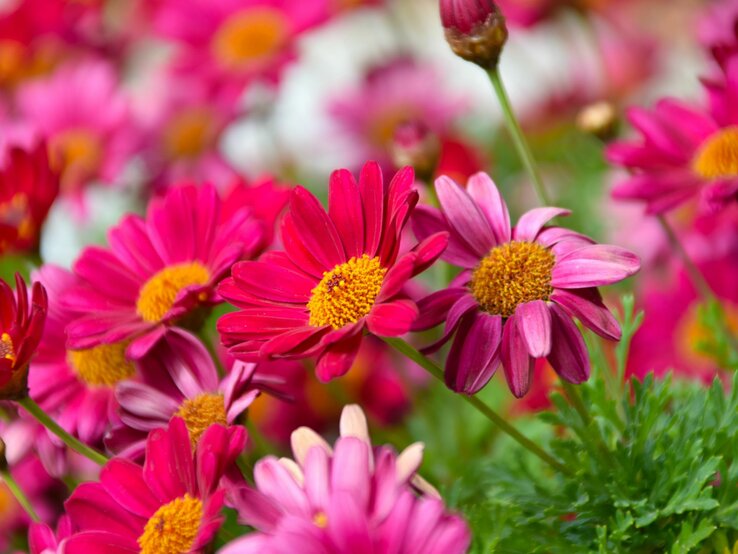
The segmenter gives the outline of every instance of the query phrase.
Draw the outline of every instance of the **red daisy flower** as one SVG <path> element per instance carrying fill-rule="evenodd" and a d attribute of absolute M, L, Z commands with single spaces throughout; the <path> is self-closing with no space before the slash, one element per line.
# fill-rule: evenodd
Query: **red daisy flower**
<path fill-rule="evenodd" d="M 318 356 L 317 375 L 323 381 L 346 373 L 354 361 L 364 330 L 379 336 L 398 336 L 408 332 L 418 313 L 416 305 L 401 290 L 407 281 L 430 266 L 446 248 L 447 232 L 434 234 L 405 254 L 399 255 L 401 233 L 418 200 L 418 193 L 411 188 L 414 178 L 410 167 L 399 171 L 385 190 L 380 167 L 371 161 L 363 168 L 358 184 L 349 171 L 335 171 L 330 180 L 328 214 L 311 193 L 301 187 L 295 188 L 282 227 L 285 252 L 269 252 L 258 261 L 238 263 L 233 268 L 231 278 L 225 280 L 218 289 L 221 296 L 242 310 L 224 315 L 217 324 L 224 343 L 235 357 L 248 361 L 269 358 L 297 358 Z"/>
<path fill-rule="evenodd" d="M 15 295 L 8 284 L 0 280 L 0 399 L 19 399 L 27 396 L 28 363 L 38 346 L 42 334 L 48 306 L 46 291 L 40 283 L 34 283 L 29 301 L 27 285 L 20 275 L 16 273 L 16 288 Z"/>

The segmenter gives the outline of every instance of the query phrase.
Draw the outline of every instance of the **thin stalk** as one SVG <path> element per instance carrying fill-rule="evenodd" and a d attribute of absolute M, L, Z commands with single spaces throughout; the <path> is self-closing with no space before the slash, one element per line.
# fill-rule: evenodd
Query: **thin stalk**
<path fill-rule="evenodd" d="M 0 471 L 0 477 L 18 502 L 26 512 L 33 522 L 38 522 L 40 520 L 33 507 L 30 501 L 8 470 Z"/>
<path fill-rule="evenodd" d="M 499 101 L 508 130 L 511 136 L 516 149 L 530 178 L 541 203 L 545 206 L 550 206 L 551 203 L 544 186 L 543 181 L 534 158 L 518 120 L 513 110 L 510 100 L 498 69 L 488 71 L 488 75 Z"/>
<path fill-rule="evenodd" d="M 560 382 L 570 402 L 581 418 L 585 426 L 588 427 L 591 421 L 591 418 L 588 410 L 575 387 L 570 383 L 560 378 Z"/>
<path fill-rule="evenodd" d="M 477 397 L 461 394 L 457 395 L 472 406 L 520 445 L 556 470 L 566 475 L 572 475 L 571 470 L 562 464 L 539 446 L 521 433 L 501 416 Z M 384 341 L 402 354 L 422 367 L 445 385 L 444 381 L 443 370 L 436 364 L 402 339 L 385 337 Z"/>
<path fill-rule="evenodd" d="M 71 449 L 100 465 L 106 464 L 109 459 L 96 450 L 86 445 L 68 433 L 61 427 L 35 402 L 29 396 L 17 402 L 35 418 L 48 430 L 54 434 L 66 444 Z"/>

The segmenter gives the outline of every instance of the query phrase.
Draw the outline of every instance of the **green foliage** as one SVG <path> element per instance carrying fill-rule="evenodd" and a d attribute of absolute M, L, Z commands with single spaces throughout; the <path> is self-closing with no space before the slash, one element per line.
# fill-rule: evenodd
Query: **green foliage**
<path fill-rule="evenodd" d="M 552 396 L 554 408 L 542 415 L 544 443 L 575 474 L 571 477 L 558 475 L 523 450 L 509 444 L 496 458 L 468 465 L 466 475 L 451 491 L 450 499 L 469 519 L 475 531 L 474 552 L 575 554 L 580 553 L 720 553 L 738 539 L 738 374 L 727 392 L 718 379 L 709 387 L 649 376 L 641 382 L 635 379 L 628 383 L 603 376 L 605 371 L 616 377 L 623 369 L 628 343 L 641 318 L 632 314 L 632 301 L 625 300 L 624 340 L 618 351 L 616 368 L 604 368 L 596 355 L 592 380 L 577 388 L 587 412 L 578 411 L 560 393 Z"/>

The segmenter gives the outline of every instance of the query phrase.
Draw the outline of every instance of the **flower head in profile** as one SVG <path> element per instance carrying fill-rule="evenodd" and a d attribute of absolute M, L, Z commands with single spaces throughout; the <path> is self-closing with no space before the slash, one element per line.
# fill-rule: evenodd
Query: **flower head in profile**
<path fill-rule="evenodd" d="M 232 276 L 221 284 L 218 293 L 241 310 L 221 316 L 217 326 L 224 343 L 235 357 L 248 361 L 270 358 L 292 358 L 317 357 L 317 375 L 323 382 L 346 373 L 353 363 L 365 330 L 380 336 L 398 336 L 407 332 L 417 315 L 416 305 L 402 290 L 408 280 L 430 266 L 442 253 L 447 241 L 446 233 L 435 234 L 405 254 L 399 255 L 400 237 L 419 196 L 412 188 L 413 176 L 410 168 L 397 172 L 386 190 L 378 164 L 369 162 L 363 169 L 359 182 L 346 170 L 334 171 L 329 184 L 329 208 L 327 214 L 316 197 L 300 186 L 295 189 L 281 227 L 285 252 L 267 252 L 259 261 L 238 263 L 233 267 Z"/>
<path fill-rule="evenodd" d="M 292 442 L 295 459 L 268 457 L 257 462 L 254 472 L 256 489 L 246 486 L 232 493 L 241 522 L 256 527 L 257 532 L 236 540 L 221 550 L 221 554 L 312 552 L 394 552 L 410 554 L 448 554 L 465 552 L 470 542 L 469 528 L 460 517 L 446 512 L 442 501 L 435 490 L 416 474 L 422 460 L 422 443 L 413 444 L 398 455 L 390 446 L 372 447 L 364 414 L 357 405 L 345 407 L 341 419 L 341 436 L 332 448 L 314 431 L 303 427 L 293 433 Z"/>
<path fill-rule="evenodd" d="M 172 189 L 164 197 L 151 202 L 145 219 L 136 215 L 127 215 L 120 224 L 109 232 L 109 248 L 88 247 L 74 265 L 74 272 L 82 281 L 81 285 L 73 288 L 65 297 L 65 307 L 82 314 L 68 325 L 69 348 L 76 350 L 129 341 L 127 352 L 130 357 L 141 358 L 173 326 L 187 325 L 196 327 L 204 314 L 200 308 L 208 308 L 222 301 L 214 289 L 236 261 L 253 256 L 263 244 L 261 228 L 247 209 L 239 210 L 225 222 L 220 219 L 221 202 L 213 186 L 183 186 Z"/>
<path fill-rule="evenodd" d="M 67 349 L 66 326 L 75 319 L 75 314 L 62 305 L 62 299 L 76 286 L 80 286 L 80 279 L 68 270 L 47 263 L 34 274 L 34 278 L 45 287 L 49 296 L 49 309 L 42 340 L 29 371 L 29 395 L 47 412 L 53 414 L 56 420 L 64 429 L 88 444 L 99 445 L 105 433 L 113 422 L 118 420 L 117 414 L 118 406 L 114 394 L 115 384 L 133 378 L 136 373 L 136 365 L 124 355 L 128 341 L 98 345 L 87 349 Z"/>
<path fill-rule="evenodd" d="M 251 404 L 263 388 L 269 389 L 270 379 L 263 380 L 255 372 L 255 365 L 236 362 L 228 375 L 221 380 L 211 356 L 199 340 L 183 330 L 174 330 L 158 343 L 141 362 L 141 376 L 139 380 L 120 382 L 115 392 L 120 406 L 121 426 L 116 427 L 106 439 L 106 446 L 115 454 L 131 459 L 137 459 L 143 455 L 147 434 L 153 429 L 166 426 L 173 417 L 179 417 L 184 420 L 193 444 L 197 443 L 209 426 L 216 423 L 227 427 L 236 424 L 236 420 Z"/>
<path fill-rule="evenodd" d="M 710 99 L 709 108 L 695 108 L 672 99 L 661 99 L 651 111 L 640 108 L 632 108 L 627 116 L 640 135 L 639 139 L 622 141 L 611 145 L 606 152 L 610 162 L 628 169 L 631 174 L 616 185 L 613 194 L 614 198 L 644 202 L 649 213 L 658 214 L 664 213 L 692 198 L 699 197 L 703 208 L 712 211 L 738 199 L 738 157 L 734 156 L 738 145 L 738 112 L 735 108 L 738 92 L 738 57 L 724 68 L 724 74 L 706 82 Z"/>
<path fill-rule="evenodd" d="M 61 67 L 52 75 L 45 79 L 29 82 L 20 89 L 17 97 L 21 116 L 48 141 L 49 152 L 53 167 L 61 173 L 62 190 L 67 193 L 78 193 L 80 188 L 93 181 L 114 182 L 139 146 L 138 131 L 132 119 L 128 98 L 122 94 L 114 68 L 102 61 L 88 61 Z"/>
<path fill-rule="evenodd" d="M 445 176 L 436 180 L 436 190 L 442 210 L 420 207 L 413 221 L 415 233 L 420 238 L 442 231 L 450 232 L 449 246 L 444 255 L 445 260 L 464 269 L 447 289 L 434 293 L 420 302 L 421 315 L 414 329 L 426 329 L 445 321 L 445 332 L 435 348 L 454 338 L 446 363 L 446 383 L 453 390 L 470 394 L 480 391 L 501 364 L 511 391 L 517 397 L 523 397 L 530 388 L 534 359 L 545 357 L 562 379 L 578 384 L 589 378 L 590 366 L 587 350 L 574 318 L 601 336 L 613 340 L 620 339 L 620 326 L 604 304 L 596 287 L 616 283 L 638 271 L 641 264 L 635 255 L 619 247 L 599 244 L 584 236 L 560 227 L 545 227 L 552 218 L 569 214 L 568 210 L 547 207 L 530 210 L 512 228 L 507 207 L 494 183 L 486 174 L 478 173 L 470 178 L 465 189 Z"/>
<path fill-rule="evenodd" d="M 25 251 L 37 249 L 42 226 L 54 201 L 59 193 L 59 177 L 50 167 L 45 145 L 41 143 L 28 150 L 16 147 L 10 147 L 0 174 L 0 255 L 9 251 Z"/>
<path fill-rule="evenodd" d="M 28 365 L 38 346 L 42 335 L 48 307 L 48 301 L 46 291 L 40 283 L 34 283 L 30 292 L 22 277 L 16 273 L 15 282 L 16 286 L 15 293 L 5 281 L 0 280 L 0 399 L 9 400 L 24 398 L 27 394 Z"/>
<path fill-rule="evenodd" d="M 212 540 L 221 524 L 225 492 L 220 485 L 221 478 L 243 448 L 246 437 L 242 428 L 213 425 L 205 431 L 194 452 L 183 420 L 175 417 L 166 429 L 156 429 L 150 433 L 146 446 L 146 457 L 143 467 L 125 459 L 115 458 L 104 465 L 98 482 L 80 484 L 64 505 L 75 533 L 64 541 L 65 554 L 83 554 L 91 552 L 141 552 L 147 554 L 185 554 L 202 551 Z"/>

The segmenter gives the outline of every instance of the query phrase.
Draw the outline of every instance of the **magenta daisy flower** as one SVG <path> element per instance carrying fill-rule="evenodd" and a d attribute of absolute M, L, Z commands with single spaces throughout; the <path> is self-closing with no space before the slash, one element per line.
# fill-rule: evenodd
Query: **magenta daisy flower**
<path fill-rule="evenodd" d="M 124 355 L 128 341 L 100 345 L 85 349 L 73 350 L 67 348 L 66 328 L 76 315 L 63 307 L 61 301 L 69 291 L 80 284 L 80 279 L 67 270 L 51 265 L 44 265 L 33 277 L 47 289 L 50 300 L 47 321 L 37 355 L 32 362 L 29 374 L 30 396 L 48 412 L 54 414 L 55 420 L 66 430 L 88 444 L 98 445 L 111 423 L 118 420 L 114 388 L 118 382 L 132 378 L 136 372 L 136 366 Z"/>
<path fill-rule="evenodd" d="M 203 435 L 194 453 L 183 419 L 174 418 L 167 429 L 152 430 L 146 445 L 146 459 L 143 467 L 124 459 L 116 458 L 108 462 L 102 470 L 99 482 L 80 484 L 64 505 L 76 534 L 65 540 L 64 553 L 71 554 L 107 553 L 120 554 L 138 552 L 149 554 L 183 554 L 199 552 L 211 542 L 222 522 L 221 512 L 224 502 L 225 491 L 220 486 L 220 479 L 244 446 L 245 434 L 240 427 L 225 428 L 218 425 L 211 426 Z"/>
<path fill-rule="evenodd" d="M 733 154 L 738 147 L 738 112 L 734 108 L 738 95 L 738 58 L 725 67 L 726 79 L 707 83 L 710 98 L 710 109 L 693 108 L 672 99 L 662 99 L 651 112 L 640 108 L 632 108 L 627 115 L 631 123 L 642 137 L 635 141 L 622 141 L 611 145 L 607 151 L 608 160 L 629 170 L 631 175 L 616 185 L 612 195 L 616 198 L 645 202 L 648 213 L 663 213 L 698 195 L 706 207 L 712 209 L 738 199 L 738 158 Z"/>
<path fill-rule="evenodd" d="M 18 399 L 27 396 L 28 365 L 40 342 L 46 318 L 48 303 L 46 291 L 40 283 L 34 283 L 29 297 L 28 287 L 20 275 L 16 273 L 16 286 L 15 293 L 4 281 L 0 280 L 0 399 Z"/>
<path fill-rule="evenodd" d="M 254 474 L 257 489 L 245 487 L 235 492 L 234 498 L 241 522 L 255 527 L 257 532 L 236 540 L 221 550 L 221 554 L 246 554 L 264 552 L 283 554 L 294 552 L 394 552 L 410 554 L 448 554 L 465 552 L 471 540 L 468 527 L 460 517 L 447 513 L 439 496 L 416 475 L 422 459 L 422 444 L 416 443 L 398 455 L 390 446 L 371 447 L 363 411 L 357 406 L 346 406 L 341 418 L 341 435 L 333 449 L 318 435 L 306 428 L 298 429 L 293 435 L 294 460 L 269 456 L 256 463 Z M 419 484 L 428 493 L 418 497 L 413 483 Z"/>
<path fill-rule="evenodd" d="M 120 417 L 123 425 L 116 428 L 106 439 L 106 444 L 111 451 L 126 458 L 135 459 L 143 455 L 147 434 L 153 429 L 166 426 L 173 416 L 184 420 L 193 443 L 197 442 L 209 426 L 216 423 L 225 426 L 233 425 L 258 395 L 261 388 L 269 388 L 269 381 L 256 376 L 254 364 L 236 363 L 230 373 L 222 381 L 218 376 L 217 370 L 209 353 L 197 339 L 185 331 L 179 330 L 170 332 L 141 362 L 141 380 L 120 382 L 116 390 L 116 396 L 120 404 Z"/>
<path fill-rule="evenodd" d="M 328 214 L 312 194 L 300 186 L 294 191 L 281 229 L 285 252 L 268 252 L 259 261 L 238 263 L 233 267 L 232 276 L 219 286 L 220 294 L 241 310 L 222 316 L 217 325 L 224 343 L 235 357 L 248 361 L 270 358 L 297 358 L 317 356 L 317 376 L 325 381 L 348 372 L 356 355 L 364 330 L 380 336 L 398 336 L 408 332 L 417 315 L 417 306 L 402 290 L 410 278 L 427 268 L 440 256 L 448 241 L 445 233 L 435 234 L 404 255 L 398 256 L 401 233 L 418 199 L 418 193 L 412 189 L 413 173 L 409 167 L 397 173 L 385 191 L 380 166 L 369 162 L 363 169 L 358 184 L 347 170 L 338 170 L 332 175 L 329 188 Z"/>
<path fill-rule="evenodd" d="M 110 248 L 88 247 L 74 265 L 74 273 L 84 281 L 65 296 L 65 307 L 83 314 L 68 325 L 69 347 L 76 350 L 129 341 L 127 353 L 131 358 L 140 358 L 173 326 L 185 324 L 196 325 L 198 321 L 198 308 L 208 308 L 222 301 L 214 289 L 236 261 L 253 256 L 262 242 L 262 229 L 246 209 L 240 210 L 225 222 L 220 220 L 221 202 L 213 186 L 184 186 L 169 191 L 165 198 L 151 201 L 146 219 L 131 214 L 109 233 Z"/>
<path fill-rule="evenodd" d="M 615 283 L 637 272 L 641 265 L 637 256 L 619 247 L 595 244 L 591 239 L 567 229 L 545 226 L 552 218 L 569 214 L 568 210 L 547 207 L 530 210 L 520 218 L 516 227 L 512 228 L 507 207 L 492 180 L 482 172 L 470 177 L 466 190 L 445 176 L 436 180 L 436 190 L 443 211 L 427 207 L 419 208 L 413 222 L 415 233 L 420 238 L 442 231 L 450 232 L 449 246 L 444 255 L 445 260 L 464 269 L 447 289 L 432 294 L 420 303 L 421 316 L 415 326 L 415 330 L 426 329 L 446 321 L 444 335 L 431 351 L 454 337 L 445 368 L 446 384 L 455 391 L 470 394 L 480 391 L 501 364 L 511 391 L 517 397 L 525 396 L 530 386 L 534 359 L 546 357 L 556 372 L 567 381 L 578 384 L 589 378 L 590 362 L 582 336 L 573 318 L 606 339 L 620 339 L 620 326 L 604 304 L 596 287 Z"/>

